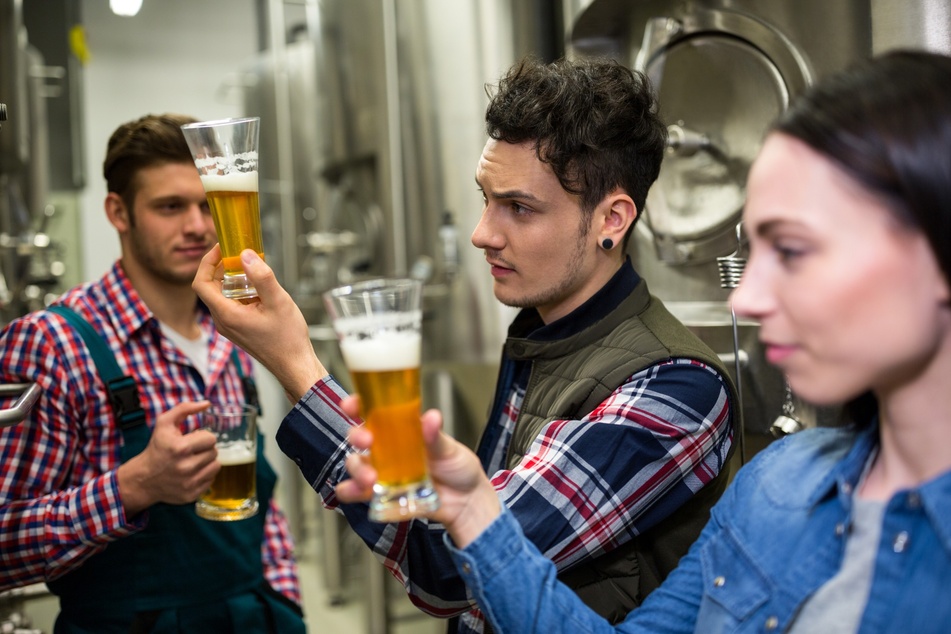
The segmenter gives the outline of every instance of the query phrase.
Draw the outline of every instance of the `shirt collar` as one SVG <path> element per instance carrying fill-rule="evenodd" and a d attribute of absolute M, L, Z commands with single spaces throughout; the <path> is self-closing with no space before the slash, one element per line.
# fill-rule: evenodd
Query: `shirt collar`
<path fill-rule="evenodd" d="M 117 336 L 125 343 L 144 327 L 148 325 L 158 329 L 157 319 L 132 284 L 121 264 L 121 260 L 117 260 L 102 278 L 98 286 L 101 294 L 98 302 L 113 325 Z M 206 334 L 213 331 L 212 319 L 206 306 L 196 299 L 199 323 Z"/>
<path fill-rule="evenodd" d="M 627 256 L 624 263 L 608 282 L 591 297 L 570 313 L 548 324 L 543 324 L 535 308 L 523 310 L 512 326 L 519 322 L 522 332 L 529 331 L 527 338 L 534 340 L 551 341 L 562 339 L 575 334 L 593 325 L 617 307 L 625 298 L 629 296 L 640 281 L 640 277 L 633 267 L 630 257 Z"/>
<path fill-rule="evenodd" d="M 873 423 L 856 432 L 852 445 L 843 459 L 839 461 L 819 483 L 809 499 L 809 505 L 814 507 L 829 496 L 838 493 L 845 496 L 851 496 L 859 482 L 868 459 L 879 443 L 877 418 Z"/>
<path fill-rule="evenodd" d="M 99 303 L 113 325 L 117 336 L 124 342 L 128 341 L 133 335 L 154 318 L 152 313 L 130 281 L 121 264 L 121 260 L 117 260 L 101 280 L 99 287 L 102 294 Z"/>
<path fill-rule="evenodd" d="M 826 476 L 816 488 L 809 500 L 810 506 L 814 506 L 830 496 L 837 495 L 848 508 L 850 503 L 845 499 L 853 496 L 861 478 L 867 462 L 874 451 L 880 447 L 878 417 L 874 421 L 856 434 L 852 446 L 846 455 Z M 898 493 L 889 504 L 921 505 L 930 523 L 942 542 L 946 551 L 951 553 L 951 524 L 948 510 L 951 506 L 951 472 L 946 472 L 908 491 Z"/>

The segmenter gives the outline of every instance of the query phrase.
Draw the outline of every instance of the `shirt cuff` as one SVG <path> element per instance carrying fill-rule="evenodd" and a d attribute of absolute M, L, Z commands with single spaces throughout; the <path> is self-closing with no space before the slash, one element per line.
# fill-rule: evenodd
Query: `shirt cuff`
<path fill-rule="evenodd" d="M 511 512 L 503 505 L 503 511 L 476 539 L 463 549 L 456 548 L 447 531 L 443 538 L 457 569 L 468 587 L 476 594 L 480 593 L 486 582 L 491 580 L 511 566 L 520 556 L 524 556 L 527 542 L 520 525 Z"/>
<path fill-rule="evenodd" d="M 348 431 L 358 422 L 349 418 L 340 410 L 339 403 L 348 394 L 329 374 L 317 382 L 299 401 L 283 420 L 276 434 L 276 441 L 283 453 L 296 463 L 307 481 L 324 499 L 324 504 L 333 503 L 333 487 L 341 480 L 347 477 L 344 460 L 351 448 L 347 440 Z"/>

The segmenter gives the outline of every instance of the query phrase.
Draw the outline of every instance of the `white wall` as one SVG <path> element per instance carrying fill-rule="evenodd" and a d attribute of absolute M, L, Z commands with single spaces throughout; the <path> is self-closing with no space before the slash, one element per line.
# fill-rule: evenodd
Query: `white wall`
<path fill-rule="evenodd" d="M 119 124 L 150 113 L 177 112 L 203 119 L 214 119 L 241 115 L 239 93 L 226 87 L 234 81 L 236 73 L 256 52 L 258 47 L 255 0 L 145 0 L 138 16 L 127 18 L 115 16 L 110 10 L 108 0 L 82 0 L 81 14 L 91 58 L 84 69 L 84 125 L 87 186 L 81 197 L 80 248 L 82 255 L 82 278 L 87 281 L 99 277 L 119 256 L 119 246 L 115 231 L 105 218 L 103 203 L 106 192 L 101 169 L 108 137 Z"/>

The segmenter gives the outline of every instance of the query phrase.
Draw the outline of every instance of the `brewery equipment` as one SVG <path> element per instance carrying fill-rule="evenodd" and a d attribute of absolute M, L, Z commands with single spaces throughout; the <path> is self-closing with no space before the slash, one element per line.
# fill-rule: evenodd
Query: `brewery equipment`
<path fill-rule="evenodd" d="M 21 383 L 15 384 L 0 385 L 0 395 L 19 395 L 13 406 L 6 409 L 0 409 L 0 427 L 5 427 L 13 425 L 23 420 L 38 398 L 41 392 L 39 386 L 34 383 Z M 6 104 L 0 102 L 0 128 L 3 122 L 7 120 L 7 113 Z M 5 290 L 2 276 L 0 276 L 0 291 Z"/>
<path fill-rule="evenodd" d="M 268 259 L 307 317 L 318 355 L 341 382 L 348 378 L 319 295 L 326 289 L 372 277 L 409 277 L 423 281 L 422 385 L 424 406 L 443 409 L 446 427 L 459 439 L 473 446 L 480 435 L 494 386 L 498 356 L 511 313 L 498 308 L 481 253 L 466 243 L 481 214 L 481 198 L 473 183 L 473 173 L 484 144 L 485 84 L 493 82 L 519 55 L 530 52 L 550 60 L 562 54 L 560 14 L 548 0 L 311 0 L 302 23 L 285 25 L 285 8 L 282 2 L 267 2 L 269 47 L 243 71 L 240 81 L 246 115 L 261 115 L 261 210 L 266 252 L 280 255 Z M 347 567 L 340 557 L 344 533 L 335 514 L 321 514 L 326 582 L 332 601 L 343 601 L 342 579 Z M 387 628 L 380 565 L 374 562 L 368 581 L 371 598 L 370 632 Z"/>
<path fill-rule="evenodd" d="M 8 122 L 0 136 L 0 324 L 31 310 L 43 307 L 59 285 L 64 269 L 59 245 L 51 239 L 48 228 L 55 209 L 50 203 L 48 193 L 50 169 L 47 130 L 46 96 L 56 92 L 56 85 L 46 81 L 63 79 L 62 69 L 46 67 L 38 50 L 30 45 L 23 23 L 22 0 L 0 0 L 0 94 L 6 103 Z"/>
<path fill-rule="evenodd" d="M 755 324 L 735 317 L 727 301 L 729 291 L 737 285 L 745 262 L 740 222 L 748 169 L 760 146 L 768 125 L 789 106 L 790 101 L 818 78 L 872 52 L 872 29 L 875 2 L 854 0 L 832 3 L 815 0 L 798 1 L 794 12 L 780 1 L 733 0 L 645 1 L 595 0 L 576 4 L 567 25 L 571 53 L 578 55 L 606 55 L 647 74 L 658 92 L 661 116 L 668 124 L 669 144 L 659 178 L 649 193 L 644 218 L 638 225 L 630 249 L 636 266 L 668 307 L 724 358 L 741 390 L 739 453 L 742 462 L 773 439 L 770 423 L 786 412 L 795 411 L 797 426 L 784 425 L 786 432 L 818 424 L 832 424 L 837 412 L 814 409 L 787 392 L 781 374 L 765 362 Z"/>

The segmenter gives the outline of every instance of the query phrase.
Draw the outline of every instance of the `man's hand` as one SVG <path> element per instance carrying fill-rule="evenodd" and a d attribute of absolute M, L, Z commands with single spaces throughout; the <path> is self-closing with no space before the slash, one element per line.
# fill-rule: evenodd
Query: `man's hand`
<path fill-rule="evenodd" d="M 501 512 L 501 504 L 493 486 L 484 472 L 477 456 L 468 448 L 441 431 L 442 417 L 438 410 L 432 409 L 422 414 L 421 421 L 431 479 L 439 497 L 440 508 L 428 515 L 432 519 L 444 524 L 458 547 L 463 548 L 476 538 Z M 352 478 L 336 486 L 337 498 L 343 502 L 361 502 L 370 500 L 377 475 L 366 455 L 352 454 L 348 457 L 346 467 Z M 365 427 L 354 427 L 349 434 L 349 442 L 358 449 L 371 449 L 373 436 Z M 358 416 L 358 401 L 356 397 L 349 397 L 341 402 L 341 409 L 354 419 Z"/>
<path fill-rule="evenodd" d="M 253 251 L 248 249 L 241 253 L 242 263 L 247 276 L 259 294 L 258 300 L 245 303 L 226 298 L 221 293 L 223 275 L 220 248 L 217 244 L 203 259 L 192 285 L 197 294 L 209 309 L 220 332 L 263 364 L 279 381 L 292 401 L 297 401 L 320 379 L 328 374 L 314 352 L 305 318 L 292 298 L 278 283 L 271 268 Z"/>
<path fill-rule="evenodd" d="M 202 411 L 210 405 L 207 401 L 180 403 L 158 417 L 147 447 L 139 454 L 120 466 L 117 472 L 119 493 L 127 518 L 133 517 L 156 503 L 183 504 L 194 502 L 202 492 L 208 489 L 220 466 L 216 459 L 215 436 L 207 430 L 200 430 L 187 434 L 182 434 L 181 425 L 187 417 Z"/>

